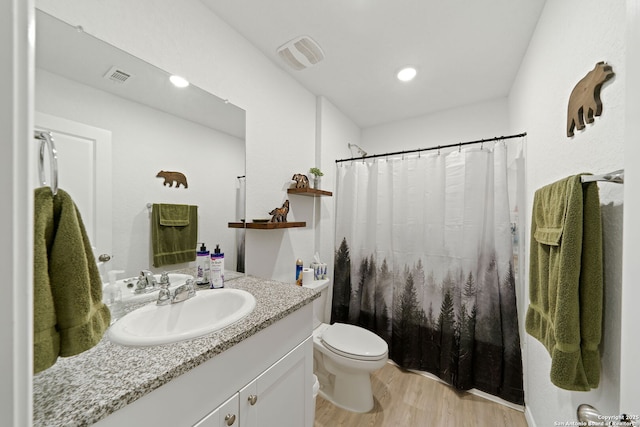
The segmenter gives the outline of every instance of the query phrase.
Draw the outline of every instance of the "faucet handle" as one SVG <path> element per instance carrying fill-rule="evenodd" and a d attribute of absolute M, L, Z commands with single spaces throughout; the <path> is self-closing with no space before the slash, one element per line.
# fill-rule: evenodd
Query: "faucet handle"
<path fill-rule="evenodd" d="M 156 303 L 158 305 L 167 305 L 171 303 L 172 301 L 170 290 L 169 291 L 168 287 L 162 287 L 158 292 L 158 297 Z"/>
<path fill-rule="evenodd" d="M 168 273 L 165 271 L 163 272 L 162 273 L 160 278 L 159 285 L 163 288 L 167 287 L 170 285 L 170 281 Z"/>

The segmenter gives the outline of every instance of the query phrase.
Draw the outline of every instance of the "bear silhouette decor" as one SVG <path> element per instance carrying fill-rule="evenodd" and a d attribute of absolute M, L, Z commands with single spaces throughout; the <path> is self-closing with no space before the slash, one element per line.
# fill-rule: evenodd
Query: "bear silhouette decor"
<path fill-rule="evenodd" d="M 184 174 L 180 172 L 170 171 L 165 171 L 161 170 L 156 176 L 157 177 L 164 178 L 163 186 L 170 185 L 168 186 L 172 187 L 175 182 L 177 189 L 182 184 L 185 189 L 188 188 L 187 178 Z"/>
<path fill-rule="evenodd" d="M 594 116 L 600 116 L 602 112 L 602 103 L 600 97 L 600 93 L 603 83 L 612 78 L 614 74 L 611 66 L 602 61 L 596 64 L 593 70 L 589 71 L 584 78 L 580 80 L 572 91 L 569 99 L 567 121 L 567 136 L 570 137 L 574 136 L 574 129 L 581 130 L 585 128 L 585 123 L 594 123 Z"/>

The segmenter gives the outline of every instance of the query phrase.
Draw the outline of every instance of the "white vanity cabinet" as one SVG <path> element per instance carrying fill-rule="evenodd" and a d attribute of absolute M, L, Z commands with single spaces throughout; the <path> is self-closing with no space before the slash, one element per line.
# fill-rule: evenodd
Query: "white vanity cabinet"
<path fill-rule="evenodd" d="M 237 427 L 241 425 L 239 421 L 239 394 L 235 394 L 229 399 L 195 425 L 194 427 L 228 427 L 230 426 Z"/>
<path fill-rule="evenodd" d="M 107 416 L 98 422 L 96 426 L 138 427 L 142 425 L 152 425 L 156 427 L 223 427 L 227 426 L 242 427 L 312 427 L 314 422 L 313 377 L 312 304 L 307 304 L 292 313 L 234 345 L 221 353 Z M 227 415 L 236 416 L 234 422 L 230 423 L 232 416 L 225 420 Z"/>
<path fill-rule="evenodd" d="M 256 378 L 199 422 L 193 427 L 226 427 L 230 426 L 241 427 L 291 427 L 312 426 L 306 421 L 307 407 L 305 400 L 308 395 L 307 391 L 309 374 L 306 368 L 306 351 L 310 343 L 310 338 L 298 346 Z"/>
<path fill-rule="evenodd" d="M 305 399 L 312 386 L 308 380 L 311 376 L 307 371 L 305 364 L 305 351 L 308 346 L 300 345 L 242 389 L 240 391 L 240 427 L 268 427 L 272 426 L 285 427 L 312 426 L 305 421 L 306 409 L 307 409 Z M 311 337 L 308 344 L 312 346 Z"/>

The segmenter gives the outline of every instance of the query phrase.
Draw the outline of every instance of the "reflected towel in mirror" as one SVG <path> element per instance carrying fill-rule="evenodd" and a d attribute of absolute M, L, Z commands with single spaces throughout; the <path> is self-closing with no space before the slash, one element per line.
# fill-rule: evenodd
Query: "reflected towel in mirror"
<path fill-rule="evenodd" d="M 153 266 L 156 267 L 167 265 L 194 261 L 196 257 L 197 235 L 198 231 L 197 206 L 187 205 L 153 204 L 152 209 L 152 232 Z M 186 207 L 188 211 L 188 217 L 186 222 L 180 215 L 184 213 Z"/>

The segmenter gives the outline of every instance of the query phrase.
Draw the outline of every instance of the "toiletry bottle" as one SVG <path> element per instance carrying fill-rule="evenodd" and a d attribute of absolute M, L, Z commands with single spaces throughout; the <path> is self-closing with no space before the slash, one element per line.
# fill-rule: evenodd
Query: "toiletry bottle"
<path fill-rule="evenodd" d="M 196 253 L 196 284 L 208 284 L 210 280 L 210 253 L 207 249 L 204 242 L 202 243 L 200 249 Z"/>
<path fill-rule="evenodd" d="M 297 259 L 296 262 L 296 271 L 295 275 L 296 283 L 297 285 L 302 286 L 302 278 L 303 266 L 303 262 L 301 259 Z"/>
<path fill-rule="evenodd" d="M 124 309 L 122 301 L 122 294 L 121 290 L 116 283 L 116 274 L 123 273 L 125 272 L 121 270 L 112 270 L 108 272 L 109 283 L 103 288 L 103 301 L 110 311 L 111 315 L 111 324 L 112 324 L 121 317 L 124 315 Z"/>
<path fill-rule="evenodd" d="M 215 289 L 224 287 L 224 253 L 221 252 L 218 244 L 216 244 L 216 247 L 211 255 L 211 276 L 210 280 L 211 284 L 210 288 Z"/>

